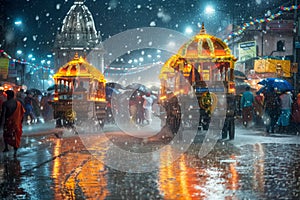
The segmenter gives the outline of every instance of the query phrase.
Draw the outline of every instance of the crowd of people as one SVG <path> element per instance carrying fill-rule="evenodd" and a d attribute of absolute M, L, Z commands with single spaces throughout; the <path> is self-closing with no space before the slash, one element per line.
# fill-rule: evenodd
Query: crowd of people
<path fill-rule="evenodd" d="M 244 127 L 255 126 L 264 126 L 267 134 L 272 133 L 288 133 L 292 131 L 291 127 L 296 128 L 296 131 L 300 130 L 300 89 L 298 94 L 288 91 L 280 91 L 275 88 L 265 88 L 256 92 L 251 91 L 251 87 L 246 87 L 246 90 L 242 93 L 240 101 L 241 115 L 242 123 Z M 51 100 L 51 94 L 47 94 L 43 95 L 35 94 L 30 91 L 24 91 L 22 89 L 16 93 L 11 90 L 4 91 L 0 89 L 0 99 L 1 121 L 0 125 L 3 130 L 3 136 L 5 145 L 4 152 L 8 151 L 8 145 L 12 146 L 16 152 L 19 147 L 22 130 L 22 125 L 30 125 L 38 123 L 43 123 L 52 119 L 53 117 L 53 112 L 52 107 L 49 103 Z M 142 94 L 136 90 L 131 96 L 129 100 L 129 107 L 130 121 L 135 124 L 148 125 L 152 123 L 153 105 L 156 98 L 149 93 Z"/>
<path fill-rule="evenodd" d="M 25 91 L 21 88 L 18 92 L 14 92 L 16 99 L 21 103 L 25 110 L 23 123 L 25 124 L 23 125 L 31 125 L 39 123 L 43 123 L 52 119 L 53 113 L 52 108 L 49 102 L 52 98 L 50 93 L 47 93 L 43 95 L 34 93 L 29 90 Z M 7 93 L 2 90 L 0 90 L 0 104 L 1 110 L 2 103 L 6 101 L 7 99 Z"/>
<path fill-rule="evenodd" d="M 25 92 L 21 88 L 21 90 L 17 92 L 16 97 L 22 104 L 23 105 L 25 109 L 24 120 L 24 124 L 27 125 L 31 125 L 39 123 L 43 123 L 52 119 L 53 114 L 51 104 L 50 106 L 49 101 L 51 101 L 51 95 L 49 92 L 47 95 L 47 93 L 43 95 L 34 93 L 30 90 Z"/>
<path fill-rule="evenodd" d="M 154 101 L 155 97 L 154 99 L 149 92 L 145 94 L 140 94 L 139 92 L 135 92 L 130 98 L 129 101 L 129 105 L 130 121 L 135 124 L 139 124 L 141 125 L 146 124 L 148 125 L 152 123 L 152 108 Z"/>
<path fill-rule="evenodd" d="M 242 122 L 245 127 L 253 126 L 264 126 L 265 128 L 266 134 L 275 133 L 289 133 L 300 130 L 299 128 L 300 124 L 300 89 L 298 94 L 291 91 L 280 91 L 275 88 L 270 87 L 266 87 L 254 93 L 250 89 L 248 86 L 242 94 L 240 102 L 240 107 L 242 111 Z"/>
<path fill-rule="evenodd" d="M 124 113 L 128 111 L 129 115 L 128 120 L 129 120 L 131 124 L 140 125 L 148 125 L 152 123 L 153 115 L 153 107 L 154 103 L 157 98 L 157 97 L 149 92 L 142 92 L 138 90 L 127 90 L 123 92 L 119 92 L 113 99 L 112 96 L 112 92 L 114 91 L 108 92 L 110 91 L 106 92 L 107 109 L 106 111 L 107 115 L 106 120 L 107 123 L 115 123 L 115 121 L 112 110 L 115 110 L 115 112 Z M 123 103 L 127 101 L 128 99 L 128 108 L 127 106 L 123 106 Z M 120 119 L 125 123 L 128 121 L 125 119 Z M 113 102 L 118 102 L 119 105 L 117 105 Z M 114 100 L 114 98 L 116 98 L 119 100 Z"/>

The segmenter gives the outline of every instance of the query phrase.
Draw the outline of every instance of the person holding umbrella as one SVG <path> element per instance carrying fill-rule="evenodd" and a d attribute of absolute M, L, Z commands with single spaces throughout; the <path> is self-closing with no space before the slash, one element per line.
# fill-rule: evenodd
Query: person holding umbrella
<path fill-rule="evenodd" d="M 276 89 L 275 89 L 272 87 L 266 87 L 264 91 L 263 90 L 264 98 L 264 108 L 265 118 L 266 130 L 267 134 L 272 133 L 274 133 L 275 128 L 278 118 L 280 114 L 280 99 Z"/>

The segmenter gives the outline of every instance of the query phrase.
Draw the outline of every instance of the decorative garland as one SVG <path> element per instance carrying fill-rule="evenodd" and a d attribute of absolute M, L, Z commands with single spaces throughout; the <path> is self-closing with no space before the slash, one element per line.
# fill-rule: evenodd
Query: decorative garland
<path fill-rule="evenodd" d="M 154 65 L 159 64 L 164 64 L 161 62 L 156 62 L 158 63 L 154 63 L 149 66 L 149 65 L 146 66 L 142 68 L 140 66 L 138 67 L 111 67 L 109 66 L 105 67 L 105 68 L 104 75 L 108 77 L 109 76 L 113 75 L 117 76 L 122 75 L 129 75 L 138 73 L 149 69 L 153 67 Z M 126 72 L 120 73 L 122 74 L 118 73 L 113 73 L 105 72 L 107 70 L 122 70 Z"/>
<path fill-rule="evenodd" d="M 237 36 L 241 34 L 249 27 L 253 25 L 262 23 L 267 22 L 269 22 L 282 15 L 283 13 L 283 11 L 289 11 L 296 10 L 300 9 L 300 5 L 297 6 L 293 5 L 288 7 L 280 6 L 280 11 L 279 11 L 276 13 L 271 15 L 270 17 L 257 19 L 258 18 L 254 18 L 253 21 L 248 22 L 250 23 L 244 23 L 237 31 L 233 32 L 231 32 L 229 36 L 226 39 L 222 40 L 226 43 L 230 40 L 235 36 Z"/>
<path fill-rule="evenodd" d="M 160 62 L 156 63 L 155 63 L 150 66 L 148 66 L 141 68 L 140 66 L 132 67 L 113 67 L 109 66 L 105 67 L 105 70 L 111 70 L 118 71 L 122 70 L 126 72 L 122 73 L 122 75 L 124 75 L 135 74 L 148 69 L 152 67 L 153 65 L 158 64 L 164 64 Z M 25 60 L 15 59 L 13 58 L 3 50 L 0 50 L 0 54 L 1 53 L 10 60 L 15 63 L 23 64 L 28 65 L 32 68 L 33 68 L 33 72 L 40 69 L 49 70 L 52 68 L 48 66 L 43 66 L 33 65 L 33 64 L 28 62 Z M 104 74 L 109 75 L 120 75 L 119 73 L 111 74 L 113 73 L 104 72 Z"/>

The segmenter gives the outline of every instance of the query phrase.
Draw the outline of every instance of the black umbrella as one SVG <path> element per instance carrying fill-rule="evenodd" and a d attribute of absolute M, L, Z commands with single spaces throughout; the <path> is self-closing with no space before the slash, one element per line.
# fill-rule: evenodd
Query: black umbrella
<path fill-rule="evenodd" d="M 41 91 L 39 89 L 33 88 L 27 91 L 34 95 L 43 95 Z"/>
<path fill-rule="evenodd" d="M 58 86 L 58 90 L 65 90 L 63 89 L 68 90 L 69 88 L 70 87 L 63 85 L 58 85 L 57 88 Z M 48 91 L 54 91 L 55 89 L 55 85 L 50 86 L 47 90 Z"/>
<path fill-rule="evenodd" d="M 251 87 L 249 83 L 243 82 L 236 82 L 235 86 L 236 90 L 236 94 L 240 94 L 244 92 L 245 91 L 247 87 Z"/>
<path fill-rule="evenodd" d="M 106 85 L 107 86 L 111 88 L 118 89 L 124 89 L 124 88 L 121 84 L 114 82 L 107 82 Z"/>
<path fill-rule="evenodd" d="M 136 90 L 143 93 L 147 93 L 150 92 L 150 89 L 145 86 L 145 85 L 138 83 L 133 83 L 127 86 L 126 86 L 125 90 L 126 89 Z"/>
<path fill-rule="evenodd" d="M 247 76 L 242 72 L 238 70 L 234 70 L 234 78 L 236 79 L 243 80 L 247 80 Z"/>

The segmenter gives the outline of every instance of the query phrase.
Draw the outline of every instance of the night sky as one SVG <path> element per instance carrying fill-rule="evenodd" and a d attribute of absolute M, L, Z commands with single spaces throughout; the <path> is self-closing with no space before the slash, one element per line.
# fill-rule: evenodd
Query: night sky
<path fill-rule="evenodd" d="M 196 32 L 199 30 L 198 25 L 205 21 L 207 32 L 213 34 L 220 29 L 222 25 L 217 17 L 207 17 L 203 12 L 205 6 L 210 3 L 215 6 L 217 10 L 221 10 L 219 14 L 223 18 L 227 18 L 234 10 L 237 23 L 247 22 L 251 19 L 256 18 L 261 18 L 269 12 L 277 12 L 280 5 L 291 6 L 293 1 L 279 0 L 252 0 L 248 1 L 236 0 L 217 0 L 213 1 L 195 0 L 115 0 L 86 0 L 85 4 L 93 15 L 97 31 L 101 31 L 103 41 L 108 37 L 129 29 L 140 27 L 147 27 L 151 26 L 169 28 L 183 33 L 188 25 Z M 56 33 L 61 29 L 63 19 L 74 2 L 74 0 L 4 0 L 8 24 L 13 22 L 18 19 L 22 20 L 23 24 L 19 29 L 17 37 L 21 38 L 25 53 L 32 53 L 41 55 L 50 53 L 52 48 Z"/>

